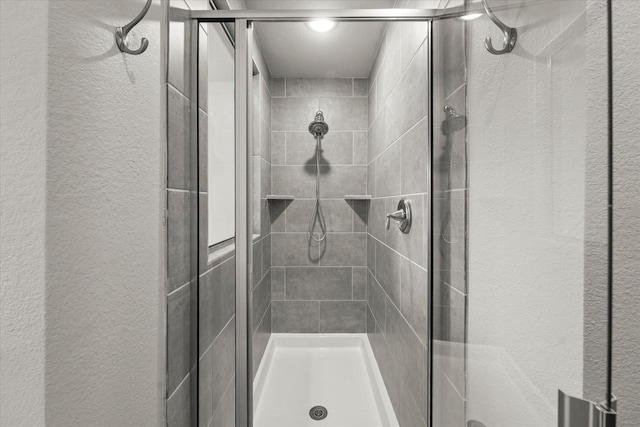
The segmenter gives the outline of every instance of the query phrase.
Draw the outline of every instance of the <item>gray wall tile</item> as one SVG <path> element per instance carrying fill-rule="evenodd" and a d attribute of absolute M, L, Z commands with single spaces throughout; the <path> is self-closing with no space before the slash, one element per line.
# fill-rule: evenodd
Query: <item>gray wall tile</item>
<path fill-rule="evenodd" d="M 395 252 L 385 245 L 377 241 L 376 248 L 376 276 L 380 284 L 386 293 L 392 300 L 395 304 L 399 305 L 400 303 L 401 260 L 402 258 Z"/>
<path fill-rule="evenodd" d="M 332 96 L 352 96 L 353 92 L 353 79 L 349 78 L 286 78 L 286 96 L 307 97 Z"/>
<path fill-rule="evenodd" d="M 188 374 L 185 379 L 175 391 L 167 400 L 167 427 L 191 427 L 190 406 L 190 379 Z"/>
<path fill-rule="evenodd" d="M 353 212 L 348 203 L 342 199 L 321 199 L 320 205 L 324 216 L 328 232 L 349 232 L 353 230 Z M 286 216 L 286 231 L 291 232 L 307 232 L 309 229 L 309 221 L 315 205 L 315 200 L 294 200 L 287 209 Z M 317 224 L 315 230 L 320 230 Z"/>
<path fill-rule="evenodd" d="M 385 138 L 387 132 L 386 129 L 386 108 L 384 108 L 381 113 L 376 116 L 369 129 L 368 136 L 368 158 L 369 162 L 376 158 L 385 148 L 388 145 Z"/>
<path fill-rule="evenodd" d="M 368 201 L 353 200 L 349 202 L 349 205 L 353 211 L 353 232 L 367 232 L 367 222 L 369 203 Z"/>
<path fill-rule="evenodd" d="M 272 301 L 272 332 L 277 333 L 315 333 L 319 332 L 319 301 Z"/>
<path fill-rule="evenodd" d="M 200 347 L 201 351 L 206 350 L 213 340 L 220 332 L 234 314 L 235 310 L 235 257 L 232 257 L 208 272 L 200 279 L 200 294 L 199 308 L 200 328 Z"/>
<path fill-rule="evenodd" d="M 371 273 L 375 275 L 375 271 L 376 241 L 369 233 L 367 236 L 367 266 Z"/>
<path fill-rule="evenodd" d="M 235 422 L 235 380 L 232 378 L 217 409 L 209 426 L 207 427 L 226 427 L 233 426 Z"/>
<path fill-rule="evenodd" d="M 189 8 L 183 0 L 170 0 L 170 6 L 172 11 L 169 15 L 169 32 L 172 36 L 167 39 L 169 40 L 168 67 L 168 82 L 184 94 L 188 94 L 190 90 L 189 81 L 190 72 L 189 68 L 191 61 L 190 53 L 191 39 L 189 21 Z"/>
<path fill-rule="evenodd" d="M 319 258 L 319 244 L 309 239 L 307 233 L 272 233 L 272 266 L 308 266 L 318 264 Z"/>
<path fill-rule="evenodd" d="M 273 266 L 271 270 L 271 300 L 285 300 L 285 267 L 277 267 Z"/>
<path fill-rule="evenodd" d="M 353 132 L 353 163 L 359 165 L 366 165 L 368 162 L 368 149 L 367 144 L 368 132 L 362 131 Z"/>
<path fill-rule="evenodd" d="M 367 267 L 353 267 L 352 275 L 353 291 L 353 300 L 367 300 Z"/>
<path fill-rule="evenodd" d="M 171 395 L 189 372 L 190 354 L 190 285 L 186 285 L 168 296 L 167 301 L 168 306 L 167 319 L 167 347 L 168 351 L 167 358 L 167 394 Z"/>
<path fill-rule="evenodd" d="M 200 384 L 211 384 L 211 401 L 212 415 L 216 411 L 223 399 L 225 392 L 234 376 L 235 364 L 235 320 L 231 320 L 209 348 L 205 351 L 200 360 Z"/>
<path fill-rule="evenodd" d="M 168 293 L 183 285 L 189 281 L 190 273 L 190 210 L 189 193 L 185 192 L 171 191 L 167 191 L 168 215 L 167 236 L 168 254 L 167 264 L 168 284 Z"/>
<path fill-rule="evenodd" d="M 273 131 L 304 131 L 315 116 L 316 111 L 319 109 L 319 98 L 284 98 L 272 97 L 272 118 L 271 127 Z M 338 127 L 334 130 L 340 130 Z"/>
<path fill-rule="evenodd" d="M 271 86 L 270 93 L 271 91 L 271 96 L 284 96 L 285 94 L 285 79 L 283 78 L 272 78 L 271 81 Z"/>
<path fill-rule="evenodd" d="M 368 305 L 375 319 L 377 324 L 381 331 L 385 331 L 386 326 L 385 303 L 386 296 L 383 290 L 373 275 L 369 271 L 367 283 L 367 291 Z"/>
<path fill-rule="evenodd" d="M 351 233 L 339 234 L 329 233 L 324 241 L 325 245 L 320 261 L 320 265 L 329 266 L 362 266 L 366 265 L 366 234 L 362 233 Z"/>
<path fill-rule="evenodd" d="M 271 200 L 268 202 L 269 212 L 269 217 L 271 224 L 271 232 L 285 232 L 286 216 L 286 208 L 290 205 L 291 201 L 285 201 Z"/>
<path fill-rule="evenodd" d="M 375 184 L 376 192 L 376 196 L 388 196 L 401 194 L 401 176 L 402 172 L 401 153 L 401 145 L 397 143 L 391 146 L 378 157 L 376 164 Z"/>
<path fill-rule="evenodd" d="M 334 131 L 330 127 L 330 131 L 322 139 L 321 143 L 320 164 L 349 165 L 353 163 L 353 132 L 349 131 Z M 316 160 L 316 139 L 306 130 L 299 132 L 286 132 L 286 165 L 304 165 L 311 167 L 315 166 Z"/>
<path fill-rule="evenodd" d="M 309 173 L 301 166 L 272 166 L 272 188 L 273 194 L 284 195 L 292 195 L 296 197 L 313 197 L 315 192 L 315 165 Z"/>
<path fill-rule="evenodd" d="M 187 98 L 171 86 L 168 86 L 167 139 L 168 144 L 167 159 L 168 187 L 176 189 L 190 189 L 190 125 L 191 103 Z"/>
<path fill-rule="evenodd" d="M 401 272 L 401 297 L 400 308 L 402 313 L 413 328 L 424 345 L 428 345 L 429 341 L 429 276 L 426 270 L 403 258 Z"/>
<path fill-rule="evenodd" d="M 361 79 L 358 78 L 354 79 L 354 95 L 357 96 L 367 96 L 368 94 L 368 79 Z"/>
<path fill-rule="evenodd" d="M 352 271 L 351 267 L 286 267 L 286 300 L 348 300 L 352 299 Z"/>
<path fill-rule="evenodd" d="M 366 333 L 366 301 L 320 301 L 320 320 L 319 333 Z"/>
<path fill-rule="evenodd" d="M 253 290 L 252 295 L 253 302 L 252 307 L 253 326 L 252 331 L 256 332 L 263 318 L 265 313 L 269 307 L 271 300 L 271 277 L 269 272 L 260 282 L 257 287 Z"/>
<path fill-rule="evenodd" d="M 429 154 L 429 122 L 426 118 L 421 121 L 412 129 L 403 136 L 400 142 L 401 146 L 401 158 L 400 162 L 401 176 L 401 192 L 405 194 L 418 193 L 426 193 L 430 191 L 429 186 L 430 161 Z"/>
<path fill-rule="evenodd" d="M 320 176 L 321 196 L 327 198 L 340 198 L 345 195 L 360 194 L 365 194 L 366 190 L 366 177 L 367 171 L 365 166 L 336 166 L 320 165 Z"/>
<path fill-rule="evenodd" d="M 413 61 L 409 66 L 391 95 L 388 100 L 386 111 L 386 130 L 385 137 L 388 146 L 397 139 L 427 114 L 428 98 L 426 55 L 423 47 L 416 55 Z"/>
<path fill-rule="evenodd" d="M 253 373 L 254 378 L 265 352 L 271 333 L 271 306 L 269 305 L 253 337 L 253 351 L 252 355 Z"/>
<path fill-rule="evenodd" d="M 286 165 L 286 132 L 271 132 L 271 165 Z"/>
<path fill-rule="evenodd" d="M 366 97 L 321 97 L 319 101 L 320 108 L 324 113 L 325 119 L 333 131 L 346 130 L 368 130 L 368 101 Z"/>

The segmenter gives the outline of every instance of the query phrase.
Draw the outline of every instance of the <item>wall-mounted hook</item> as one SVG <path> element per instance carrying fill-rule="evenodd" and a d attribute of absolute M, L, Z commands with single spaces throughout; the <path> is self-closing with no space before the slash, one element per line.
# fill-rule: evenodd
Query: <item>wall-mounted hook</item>
<path fill-rule="evenodd" d="M 495 55 L 499 55 L 511 52 L 516 45 L 517 37 L 517 30 L 507 26 L 497 18 L 493 12 L 488 7 L 486 0 L 482 0 L 483 6 L 487 14 L 494 24 L 498 26 L 503 33 L 504 37 L 504 46 L 502 50 L 497 50 L 493 47 L 491 37 L 487 37 L 484 44 L 485 48 L 491 53 Z"/>
<path fill-rule="evenodd" d="M 117 45 L 122 52 L 128 53 L 134 55 L 138 55 L 144 52 L 147 48 L 149 43 L 146 38 L 142 38 L 140 47 L 135 50 L 130 49 L 127 45 L 127 38 L 129 31 L 138 24 L 144 17 L 148 11 L 151 5 L 152 0 L 147 0 L 147 2 L 143 9 L 134 20 L 122 27 L 118 27 L 116 30 L 115 35 Z"/>

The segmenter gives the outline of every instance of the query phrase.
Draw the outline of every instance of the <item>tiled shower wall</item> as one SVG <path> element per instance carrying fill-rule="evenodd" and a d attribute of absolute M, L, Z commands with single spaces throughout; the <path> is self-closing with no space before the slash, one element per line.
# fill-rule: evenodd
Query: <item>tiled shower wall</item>
<path fill-rule="evenodd" d="M 271 79 L 268 68 L 261 55 L 258 45 L 254 43 L 254 73 L 252 85 L 253 106 L 252 129 L 252 153 L 253 203 L 254 212 L 253 231 L 254 236 L 253 253 L 253 284 L 251 293 L 252 303 L 253 376 L 255 374 L 263 355 L 271 333 L 271 235 L 269 215 L 269 207 L 266 200 L 267 195 L 271 193 L 271 165 L 270 160 L 271 116 L 271 97 L 269 83 Z"/>
<path fill-rule="evenodd" d="M 272 320 L 273 332 L 366 332 L 366 228 L 367 202 L 345 200 L 344 195 L 362 195 L 366 193 L 367 149 L 367 80 L 355 78 L 311 79 L 282 78 L 272 80 L 271 153 L 272 193 L 279 195 L 291 195 L 296 198 L 292 202 L 270 201 L 271 213 L 272 265 Z M 317 243 L 308 237 L 309 218 L 314 205 L 316 172 L 315 157 L 316 140 L 307 130 L 318 109 L 322 110 L 330 130 L 323 140 L 320 164 L 321 204 L 326 221 L 328 234 L 325 242 Z"/>
<path fill-rule="evenodd" d="M 429 103 L 429 62 L 428 25 L 424 23 L 393 23 L 388 26 L 369 78 L 369 102 L 368 191 L 373 196 L 369 212 L 367 250 L 368 279 L 367 284 L 368 311 L 367 330 L 372 347 L 400 425 L 404 427 L 426 426 L 428 417 L 429 292 L 428 257 L 429 209 L 430 135 L 428 111 Z M 385 214 L 396 210 L 401 197 L 411 201 L 413 219 L 410 232 L 404 235 L 394 223 L 385 230 Z"/>

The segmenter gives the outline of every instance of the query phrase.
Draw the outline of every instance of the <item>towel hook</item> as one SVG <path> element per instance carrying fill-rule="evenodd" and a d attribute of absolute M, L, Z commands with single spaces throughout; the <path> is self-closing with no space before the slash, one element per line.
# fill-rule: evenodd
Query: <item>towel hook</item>
<path fill-rule="evenodd" d="M 496 24 L 504 34 L 504 48 L 501 50 L 497 50 L 493 48 L 491 37 L 487 37 L 484 44 L 485 48 L 491 53 L 495 55 L 500 55 L 511 52 L 515 46 L 517 38 L 517 30 L 507 26 L 497 18 L 493 12 L 488 7 L 486 0 L 482 0 L 483 6 L 487 14 L 494 24 Z"/>
<path fill-rule="evenodd" d="M 146 38 L 142 38 L 140 47 L 136 50 L 130 49 L 127 45 L 127 40 L 128 34 L 145 16 L 151 6 L 152 0 L 148 0 L 142 11 L 129 23 L 116 29 L 115 36 L 117 45 L 122 52 L 128 53 L 134 55 L 138 55 L 144 52 L 147 48 L 149 43 Z"/>

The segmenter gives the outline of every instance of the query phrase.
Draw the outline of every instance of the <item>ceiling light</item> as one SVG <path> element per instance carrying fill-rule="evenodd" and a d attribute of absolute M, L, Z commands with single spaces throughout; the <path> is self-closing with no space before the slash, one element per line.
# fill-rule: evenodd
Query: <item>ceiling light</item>
<path fill-rule="evenodd" d="M 337 22 L 326 19 L 317 19 L 319 20 L 308 21 L 306 24 L 308 27 L 310 29 L 317 32 L 327 32 L 335 28 Z"/>
<path fill-rule="evenodd" d="M 478 18 L 484 14 L 481 13 L 475 13 L 466 15 L 460 17 L 460 19 L 467 20 L 473 20 Z"/>

